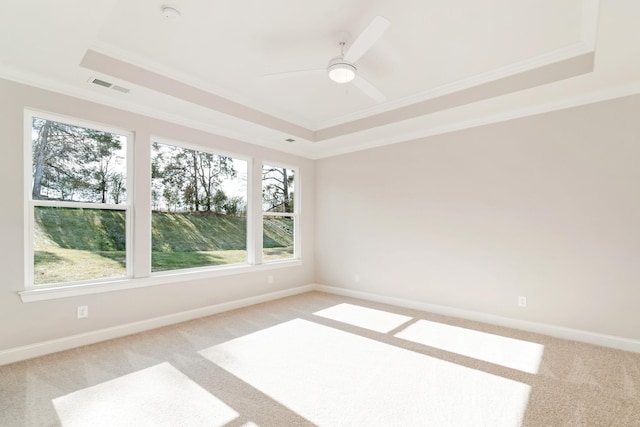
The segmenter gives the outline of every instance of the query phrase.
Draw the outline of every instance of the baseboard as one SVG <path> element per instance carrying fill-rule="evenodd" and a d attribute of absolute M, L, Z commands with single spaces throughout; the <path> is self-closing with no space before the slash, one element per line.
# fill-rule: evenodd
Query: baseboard
<path fill-rule="evenodd" d="M 315 290 L 315 285 L 307 285 L 298 287 L 218 304 L 136 322 L 98 330 L 57 339 L 0 351 L 0 366 L 11 363 L 61 351 L 120 337 L 199 318 L 257 304 L 295 295 Z"/>
<path fill-rule="evenodd" d="M 315 284 L 314 289 L 318 291 L 392 305 L 470 320 L 532 332 L 560 338 L 608 347 L 616 349 L 640 353 L 640 341 L 627 338 L 596 333 L 552 325 L 509 318 L 485 313 L 426 303 L 348 289 Z"/>
<path fill-rule="evenodd" d="M 520 320 L 473 311 L 403 299 L 365 292 L 317 284 L 303 286 L 232 301 L 118 326 L 0 351 L 0 366 L 28 359 L 141 332 L 232 310 L 312 291 L 318 291 L 429 312 L 523 330 L 622 350 L 640 353 L 640 341 L 557 326 Z"/>

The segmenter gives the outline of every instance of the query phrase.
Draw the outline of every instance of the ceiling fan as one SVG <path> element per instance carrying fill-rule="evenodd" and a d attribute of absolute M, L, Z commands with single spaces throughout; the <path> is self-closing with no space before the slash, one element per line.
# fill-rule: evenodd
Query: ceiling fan
<path fill-rule="evenodd" d="M 380 16 L 376 16 L 359 36 L 353 41 L 345 53 L 344 49 L 350 39 L 348 33 L 342 33 L 339 42 L 341 53 L 330 60 L 326 68 L 319 69 L 301 70 L 272 74 L 264 76 L 265 79 L 278 79 L 310 74 L 314 74 L 327 73 L 328 77 L 334 82 L 343 84 L 351 82 L 366 95 L 378 102 L 382 102 L 386 100 L 385 95 L 369 82 L 358 74 L 358 70 L 355 64 L 377 41 L 391 24 L 386 18 Z"/>

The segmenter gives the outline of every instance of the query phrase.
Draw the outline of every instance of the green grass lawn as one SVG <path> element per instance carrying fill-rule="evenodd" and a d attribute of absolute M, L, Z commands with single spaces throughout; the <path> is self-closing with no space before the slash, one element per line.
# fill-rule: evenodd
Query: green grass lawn
<path fill-rule="evenodd" d="M 208 266 L 241 263 L 246 262 L 247 258 L 247 254 L 245 250 L 222 250 L 218 251 L 206 251 L 184 252 L 152 252 L 152 272 L 162 271 Z"/>
<path fill-rule="evenodd" d="M 124 212 L 92 209 L 46 208 L 36 208 L 34 259 L 34 285 L 120 277 L 126 276 Z M 154 213 L 152 225 L 152 272 L 200 267 L 243 263 L 247 261 L 246 242 L 246 218 L 184 213 Z M 293 240 L 291 219 L 264 220 L 264 245 L 263 260 L 268 261 L 293 258 Z"/>
<path fill-rule="evenodd" d="M 112 278 L 126 275 L 125 258 L 124 251 L 105 251 L 93 252 L 85 250 L 66 249 L 55 245 L 37 242 L 34 254 L 34 285 L 64 282 L 88 280 L 99 278 Z"/>
<path fill-rule="evenodd" d="M 53 245 L 40 245 L 35 253 L 34 284 L 38 285 L 54 283 L 89 280 L 99 278 L 113 278 L 126 276 L 125 255 L 123 251 L 110 251 L 92 252 L 84 250 L 66 249 Z M 167 252 L 152 252 L 152 263 L 154 272 L 209 266 L 241 263 L 246 262 L 247 258 L 246 250 L 229 250 L 225 251 Z M 264 248 L 263 260 L 270 261 L 293 258 L 293 246 L 280 248 Z"/>
<path fill-rule="evenodd" d="M 269 261 L 289 259 L 293 258 L 294 253 L 293 252 L 293 245 L 288 246 L 271 248 L 263 248 L 263 261 Z"/>

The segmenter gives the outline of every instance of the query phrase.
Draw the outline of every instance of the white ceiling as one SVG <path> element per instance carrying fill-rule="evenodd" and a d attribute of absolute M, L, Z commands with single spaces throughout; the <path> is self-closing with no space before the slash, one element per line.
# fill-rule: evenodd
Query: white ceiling
<path fill-rule="evenodd" d="M 181 12 L 179 19 L 169 20 L 161 13 L 161 0 L 70 0 L 44 1 L 4 0 L 0 25 L 0 76 L 301 155 L 316 158 L 580 104 L 640 92 L 640 3 L 636 0 L 450 0 L 446 2 L 418 0 L 326 0 L 313 2 L 296 0 L 175 0 L 169 3 Z M 390 20 L 390 27 L 356 64 L 360 74 L 386 96 L 386 101 L 375 102 L 352 84 L 334 84 L 323 72 L 278 79 L 264 79 L 265 75 L 288 71 L 323 68 L 339 51 L 340 32 L 349 32 L 353 41 L 377 15 Z M 132 89 L 128 95 L 88 83 L 92 76 Z"/>

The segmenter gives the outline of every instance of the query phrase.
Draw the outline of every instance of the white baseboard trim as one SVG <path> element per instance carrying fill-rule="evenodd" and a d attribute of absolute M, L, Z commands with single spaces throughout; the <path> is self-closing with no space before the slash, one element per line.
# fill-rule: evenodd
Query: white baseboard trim
<path fill-rule="evenodd" d="M 640 353 L 640 341 L 622 337 L 602 334 L 558 326 L 510 318 L 479 312 L 432 304 L 348 289 L 316 284 L 313 288 L 318 291 L 376 302 L 438 314 L 518 329 L 565 339 L 608 347 L 616 349 Z"/>
<path fill-rule="evenodd" d="M 228 311 L 312 291 L 318 291 L 413 309 L 533 332 L 565 339 L 573 340 L 633 352 L 640 353 L 640 341 L 627 338 L 596 333 L 557 326 L 509 318 L 490 314 L 370 293 L 317 284 L 312 284 L 227 302 L 122 325 L 0 351 L 0 366 L 28 359 L 145 331 Z"/>
<path fill-rule="evenodd" d="M 70 336 L 0 351 L 0 366 L 11 363 L 82 346 L 129 335 L 153 329 L 199 318 L 257 304 L 303 293 L 315 290 L 315 285 L 306 285 L 298 287 L 231 301 L 145 320 Z"/>

